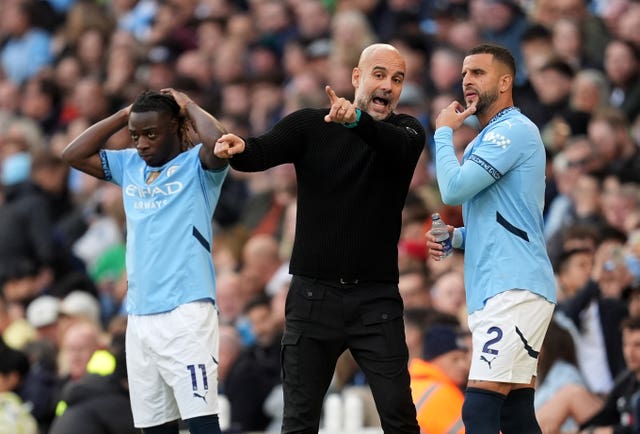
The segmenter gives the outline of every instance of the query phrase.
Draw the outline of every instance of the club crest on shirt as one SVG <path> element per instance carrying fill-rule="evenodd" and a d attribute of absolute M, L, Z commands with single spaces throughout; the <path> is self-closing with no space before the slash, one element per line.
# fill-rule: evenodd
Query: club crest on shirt
<path fill-rule="evenodd" d="M 167 177 L 171 177 L 179 168 L 181 166 L 177 165 L 172 165 L 174 166 L 171 166 L 167 169 L 166 174 Z"/>
<path fill-rule="evenodd" d="M 489 131 L 483 138 L 483 142 L 486 142 L 497 145 L 504 149 L 511 143 L 511 139 L 497 132 L 493 131 Z"/>

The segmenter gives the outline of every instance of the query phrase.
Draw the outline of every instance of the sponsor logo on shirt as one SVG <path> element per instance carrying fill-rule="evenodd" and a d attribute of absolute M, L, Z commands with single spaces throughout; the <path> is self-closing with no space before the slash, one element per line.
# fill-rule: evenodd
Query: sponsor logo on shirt
<path fill-rule="evenodd" d="M 184 187 L 182 182 L 177 181 L 175 182 L 169 182 L 161 185 L 149 186 L 143 186 L 132 184 L 127 185 L 125 188 L 125 195 L 134 199 L 133 204 L 134 209 L 155 209 L 160 208 L 167 204 L 168 197 L 175 195 L 180 193 Z"/>

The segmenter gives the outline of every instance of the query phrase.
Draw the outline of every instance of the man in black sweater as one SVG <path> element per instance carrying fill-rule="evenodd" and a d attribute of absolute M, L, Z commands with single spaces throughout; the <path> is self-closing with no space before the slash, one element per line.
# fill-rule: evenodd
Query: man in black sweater
<path fill-rule="evenodd" d="M 385 44 L 376 44 L 366 47 L 351 75 L 356 97 L 353 103 L 337 96 L 330 87 L 325 87 L 331 104 L 330 109 L 303 109 L 288 115 L 262 136 L 245 140 L 233 134 L 222 135 L 215 147 L 216 156 L 230 159 L 231 167 L 241 171 L 261 171 L 280 164 L 293 163 L 296 171 L 298 190 L 296 234 L 290 264 L 290 271 L 293 277 L 286 303 L 286 324 L 282 344 L 284 407 L 283 433 L 317 433 L 324 396 L 332 378 L 337 359 L 348 347 L 365 374 L 372 391 L 385 433 L 419 433 L 415 409 L 411 397 L 407 367 L 408 353 L 404 337 L 402 301 L 398 289 L 398 243 L 401 226 L 401 213 L 415 166 L 425 143 L 425 133 L 419 121 L 411 116 L 393 113 L 401 92 L 405 74 L 405 62 L 395 47 Z"/>

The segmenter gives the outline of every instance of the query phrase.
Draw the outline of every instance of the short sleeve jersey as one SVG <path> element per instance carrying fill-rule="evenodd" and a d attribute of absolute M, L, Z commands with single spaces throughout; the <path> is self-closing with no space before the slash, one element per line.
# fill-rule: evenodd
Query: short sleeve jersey
<path fill-rule="evenodd" d="M 100 155 L 106 179 L 122 188 L 127 225 L 126 263 L 128 282 L 126 309 L 129 314 L 151 314 L 169 311 L 182 304 L 192 301 L 206 299 L 215 300 L 215 277 L 211 254 L 213 233 L 212 218 L 228 168 L 212 171 L 204 169 L 199 158 L 200 144 L 175 157 L 161 167 L 150 167 L 142 160 L 134 149 L 101 151 Z M 145 181 L 152 171 L 159 171 L 160 175 L 148 185 Z"/>

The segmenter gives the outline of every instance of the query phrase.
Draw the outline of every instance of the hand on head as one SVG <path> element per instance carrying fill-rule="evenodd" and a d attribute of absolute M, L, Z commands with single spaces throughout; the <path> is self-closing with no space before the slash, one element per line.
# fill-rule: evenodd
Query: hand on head
<path fill-rule="evenodd" d="M 475 113 L 476 109 L 475 103 L 465 109 L 463 105 L 456 101 L 454 101 L 440 112 L 437 117 L 435 123 L 436 129 L 443 126 L 448 126 L 455 130 L 461 126 L 465 119 Z"/>
<path fill-rule="evenodd" d="M 165 88 L 161 89 L 161 93 L 171 95 L 180 107 L 183 112 L 186 106 L 192 100 L 184 93 L 176 90 L 172 88 Z"/>
<path fill-rule="evenodd" d="M 325 116 L 324 120 L 328 123 L 330 122 L 343 123 L 351 123 L 356 121 L 356 106 L 347 99 L 337 96 L 328 84 L 325 89 L 330 101 L 331 106 L 329 114 Z"/>

